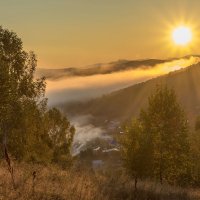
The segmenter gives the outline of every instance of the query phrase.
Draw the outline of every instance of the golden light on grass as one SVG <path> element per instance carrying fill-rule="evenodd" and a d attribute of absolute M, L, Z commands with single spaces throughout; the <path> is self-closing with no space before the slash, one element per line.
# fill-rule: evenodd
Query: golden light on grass
<path fill-rule="evenodd" d="M 190 28 L 186 26 L 178 26 L 180 27 L 176 27 L 173 31 L 172 34 L 172 38 L 174 42 L 176 45 L 185 46 L 189 44 L 192 40 L 192 32 Z"/>

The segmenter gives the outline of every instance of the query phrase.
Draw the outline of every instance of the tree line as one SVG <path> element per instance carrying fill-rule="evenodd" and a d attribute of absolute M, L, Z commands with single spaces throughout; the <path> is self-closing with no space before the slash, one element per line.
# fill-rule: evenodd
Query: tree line
<path fill-rule="evenodd" d="M 0 27 L 0 139 L 3 151 L 0 153 L 2 157 L 8 151 L 15 159 L 33 162 L 40 162 L 45 163 L 54 162 L 64 164 L 71 160 L 70 153 L 70 149 L 75 130 L 66 117 L 62 115 L 58 109 L 54 108 L 48 109 L 47 104 L 48 101 L 45 97 L 45 79 L 44 77 L 37 79 L 34 76 L 37 64 L 36 55 L 32 52 L 27 53 L 27 52 L 23 50 L 23 44 L 20 38 L 13 32 Z"/>
<path fill-rule="evenodd" d="M 170 89 L 165 86 L 159 85 L 156 89 L 154 93 L 149 97 L 147 109 L 141 111 L 139 117 L 133 119 L 125 125 L 124 124 L 123 133 L 119 139 L 121 146 L 121 153 L 124 165 L 128 172 L 135 180 L 135 187 L 136 189 L 138 179 L 149 179 L 159 181 L 161 184 L 166 183 L 173 185 L 200 185 L 200 118 L 198 118 L 194 131 L 192 132 L 183 109 L 177 100 L 176 95 L 173 89 Z"/>

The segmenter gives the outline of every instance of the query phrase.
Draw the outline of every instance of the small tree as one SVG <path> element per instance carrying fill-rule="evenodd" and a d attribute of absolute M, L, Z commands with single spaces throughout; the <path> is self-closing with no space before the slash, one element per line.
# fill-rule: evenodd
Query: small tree
<path fill-rule="evenodd" d="M 146 111 L 142 112 L 140 116 L 140 119 L 145 131 L 144 134 L 151 138 L 153 146 L 152 156 L 153 160 L 153 169 L 155 177 L 159 178 L 161 185 L 164 179 L 169 183 L 175 183 L 176 181 L 180 181 L 186 176 L 188 168 L 189 160 L 189 154 L 188 123 L 186 119 L 183 111 L 176 99 L 175 91 L 166 87 L 158 86 L 154 94 L 149 97 L 149 105 Z"/>
<path fill-rule="evenodd" d="M 198 186 L 200 186 L 200 130 L 199 125 L 196 124 L 199 124 L 199 116 L 197 119 L 197 123 L 196 122 L 195 127 L 196 130 L 192 133 L 190 139 L 191 143 L 190 147 L 191 146 L 191 177 L 192 175 L 191 179 L 193 183 L 193 185 Z"/>
<path fill-rule="evenodd" d="M 154 94 L 150 95 L 147 109 L 141 111 L 139 119 L 127 128 L 125 129 L 125 133 L 123 137 L 122 150 L 126 168 L 134 175 L 143 177 L 141 176 L 159 179 L 161 184 L 165 181 L 172 184 L 178 182 L 184 184 L 188 175 L 189 165 L 189 155 L 190 149 L 188 135 L 188 124 L 183 111 L 176 99 L 175 92 L 166 87 L 158 86 Z"/>
<path fill-rule="evenodd" d="M 125 168 L 127 169 L 130 175 L 134 178 L 135 182 L 135 189 L 137 189 L 137 186 L 138 178 L 144 178 L 147 173 L 148 169 L 149 171 L 148 164 L 149 164 L 146 159 L 146 154 L 144 146 L 142 146 L 144 142 L 142 132 L 142 127 L 140 121 L 133 119 L 130 124 L 125 125 L 124 128 L 123 134 L 119 139 L 121 150 L 122 160 L 123 158 Z"/>
<path fill-rule="evenodd" d="M 51 108 L 46 114 L 46 122 L 48 129 L 48 133 L 50 144 L 53 150 L 53 161 L 57 163 L 59 163 L 63 166 L 68 162 L 66 161 L 70 160 L 70 150 L 73 139 L 74 133 L 75 133 L 75 129 L 70 123 L 65 116 L 63 116 L 59 110 L 55 108 Z"/>

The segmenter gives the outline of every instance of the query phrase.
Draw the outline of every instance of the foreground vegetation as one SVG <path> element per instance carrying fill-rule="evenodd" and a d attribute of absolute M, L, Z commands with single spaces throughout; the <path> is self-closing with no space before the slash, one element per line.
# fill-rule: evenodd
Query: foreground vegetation
<path fill-rule="evenodd" d="M 196 131 L 190 131 L 189 124 L 183 110 L 177 101 L 174 91 L 164 87 L 160 87 L 149 97 L 149 104 L 146 110 L 142 110 L 139 118 L 132 121 L 125 126 L 119 140 L 124 168 L 120 166 L 94 171 L 89 166 L 85 167 L 81 159 L 73 162 L 70 151 L 75 130 L 66 117 L 56 108 L 48 109 L 45 94 L 45 78 L 35 79 L 34 75 L 37 63 L 35 54 L 25 52 L 20 38 L 14 33 L 0 27 L 0 138 L 2 150 L 0 157 L 0 199 L 10 200 L 15 199 L 44 199 L 48 200 L 81 199 L 101 200 L 112 199 L 136 199 L 140 200 L 155 199 L 182 199 L 180 200 L 199 199 L 200 195 L 191 189 L 181 189 L 176 186 L 183 186 L 187 188 L 200 186 L 200 120 L 198 119 L 195 127 Z"/>
<path fill-rule="evenodd" d="M 8 157 L 8 152 L 18 160 L 23 160 L 43 163 L 58 162 L 67 162 L 70 158 L 70 149 L 75 129 L 70 123 L 65 116 L 63 116 L 59 110 L 55 108 L 48 109 L 47 104 L 47 100 L 45 97 L 45 78 L 36 79 L 34 77 L 37 64 L 37 60 L 35 54 L 32 52 L 28 53 L 23 50 L 23 45 L 21 39 L 13 32 L 0 27 L 0 92 L 1 96 L 0 101 L 0 139 L 2 148 L 5 155 L 1 155 L 2 151 L 0 153 L 0 157 L 4 156 Z"/>
<path fill-rule="evenodd" d="M 173 90 L 166 87 L 158 86 L 155 92 L 149 98 L 149 102 L 146 110 L 141 110 L 140 116 L 136 119 L 134 119 L 124 127 L 124 133 L 120 138 L 122 157 L 124 161 L 124 165 L 128 172 L 135 180 L 135 187 L 136 189 L 138 179 L 149 178 L 160 182 L 160 184 L 167 183 L 173 185 L 188 186 L 186 185 L 200 186 L 200 163 L 199 159 L 200 153 L 199 126 L 198 119 L 196 124 L 195 131 L 192 131 L 189 127 L 189 123 L 182 108 L 178 102 L 174 90 Z"/>
<path fill-rule="evenodd" d="M 16 189 L 13 189 L 9 172 L 8 174 L 6 163 L 0 163 L 0 199 L 5 200 L 11 200 L 15 199 L 26 200 L 26 199 L 33 200 L 112 200 L 130 199 L 145 200 L 179 200 L 191 200 L 200 199 L 200 193 L 198 190 L 190 189 L 183 189 L 169 186 L 165 184 L 161 186 L 160 184 L 147 181 L 143 181 L 138 184 L 138 189 L 134 191 L 134 183 L 122 170 L 114 171 L 94 171 L 90 169 L 86 169 L 78 167 L 74 167 L 70 169 L 63 170 L 57 166 L 45 166 L 36 164 L 32 165 L 24 163 L 14 165 L 14 171 L 16 183 Z M 33 176 L 33 172 L 35 172 L 35 176 Z"/>

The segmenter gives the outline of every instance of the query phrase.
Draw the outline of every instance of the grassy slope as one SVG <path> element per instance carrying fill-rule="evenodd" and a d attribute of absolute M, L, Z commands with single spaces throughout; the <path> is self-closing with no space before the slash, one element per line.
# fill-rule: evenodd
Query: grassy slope
<path fill-rule="evenodd" d="M 200 199 L 200 192 L 190 189 L 173 188 L 166 185 L 161 186 L 158 184 L 147 182 L 140 182 L 137 192 L 134 191 L 133 183 L 127 176 L 122 173 L 116 172 L 115 171 L 93 172 L 92 170 L 75 168 L 66 170 L 63 170 L 55 166 L 48 166 L 21 164 L 17 164 L 14 166 L 15 180 L 17 188 L 14 190 L 11 183 L 9 174 L 6 167 L 5 163 L 1 162 L 0 165 L 0 199 L 5 200 L 26 200 L 24 199 L 33 200 L 104 200 L 117 200 L 130 199 L 147 200 L 145 199 L 154 200 L 178 200 L 176 199 L 185 200 Z M 33 171 L 36 171 L 36 178 L 33 184 L 33 177 L 32 175 Z"/>

